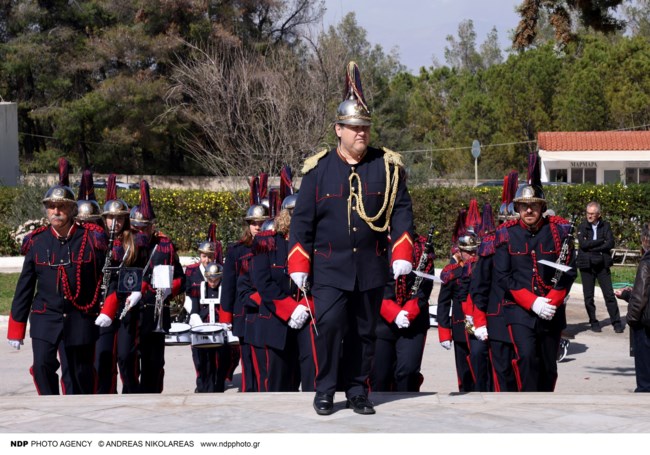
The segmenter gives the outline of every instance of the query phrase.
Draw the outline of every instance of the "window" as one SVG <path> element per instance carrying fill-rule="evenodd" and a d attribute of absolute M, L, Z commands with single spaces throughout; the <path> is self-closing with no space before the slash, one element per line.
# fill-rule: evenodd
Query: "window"
<path fill-rule="evenodd" d="M 549 172 L 549 181 L 552 182 L 568 182 L 568 173 L 567 169 L 550 169 Z"/>
<path fill-rule="evenodd" d="M 625 168 L 625 179 L 626 183 L 650 183 L 650 168 Z"/>
<path fill-rule="evenodd" d="M 571 183 L 591 183 L 596 184 L 596 168 L 571 168 Z"/>
<path fill-rule="evenodd" d="M 619 183 L 621 179 L 620 172 L 619 170 L 604 170 L 604 183 L 606 184 L 615 183 Z"/>

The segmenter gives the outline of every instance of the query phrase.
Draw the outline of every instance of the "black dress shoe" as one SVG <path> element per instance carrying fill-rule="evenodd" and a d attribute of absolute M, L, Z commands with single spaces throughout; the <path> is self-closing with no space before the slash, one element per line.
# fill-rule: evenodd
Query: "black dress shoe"
<path fill-rule="evenodd" d="M 365 395 L 358 395 L 347 400 L 346 404 L 346 408 L 352 408 L 355 413 L 367 415 L 371 414 L 375 414 L 374 405 Z"/>
<path fill-rule="evenodd" d="M 321 392 L 317 392 L 314 397 L 313 406 L 318 415 L 329 415 L 333 413 L 333 396 Z"/>
<path fill-rule="evenodd" d="M 598 322 L 592 322 L 591 325 L 591 330 L 598 333 L 602 332 L 602 330 Z"/>
<path fill-rule="evenodd" d="M 615 333 L 622 333 L 624 332 L 624 328 L 620 322 L 614 324 L 614 329 Z"/>

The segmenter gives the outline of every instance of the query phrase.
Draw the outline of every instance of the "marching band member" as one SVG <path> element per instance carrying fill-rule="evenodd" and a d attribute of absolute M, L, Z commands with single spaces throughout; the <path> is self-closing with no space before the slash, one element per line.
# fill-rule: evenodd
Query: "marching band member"
<path fill-rule="evenodd" d="M 251 269 L 252 280 L 260 298 L 259 309 L 254 336 L 251 341 L 257 348 L 260 372 L 260 391 L 274 392 L 289 391 L 297 391 L 300 385 L 302 391 L 313 391 L 315 371 L 313 356 L 311 334 L 309 327 L 309 315 L 313 310 L 313 301 L 303 294 L 291 280 L 287 273 L 288 245 L 291 217 L 291 211 L 295 205 L 296 195 L 288 195 L 283 202 L 281 211 L 275 219 L 275 230 L 263 231 L 256 236 L 253 245 L 253 257 Z"/>
<path fill-rule="evenodd" d="M 194 327 L 211 322 L 210 312 L 210 304 L 203 302 L 208 299 L 220 299 L 221 289 L 221 281 L 223 273 L 221 243 L 215 239 L 216 225 L 211 223 L 208 234 L 208 238 L 199 245 L 199 262 L 188 266 L 185 271 L 186 281 L 186 310 L 188 310 L 190 326 Z M 198 347 L 192 346 L 191 350 L 196 372 L 196 387 L 195 392 L 202 393 L 225 392 L 225 380 L 231 367 L 231 349 L 226 342 L 220 347 Z M 219 322 L 219 304 L 215 304 L 213 308 L 212 321 Z"/>
<path fill-rule="evenodd" d="M 478 236 L 469 228 L 464 232 L 457 233 L 457 243 L 459 262 L 454 259 L 441 271 L 442 284 L 439 295 L 437 312 L 439 340 L 443 348 L 450 350 L 453 345 L 459 392 L 488 391 L 489 383 L 488 349 L 486 343 L 475 336 L 473 326 L 468 326 L 466 314 L 466 304 L 472 272 L 477 260 L 476 254 L 479 244 Z M 465 214 L 461 210 L 460 217 Z"/>
<path fill-rule="evenodd" d="M 496 234 L 496 251 L 494 259 L 494 272 L 496 281 L 505 291 L 504 312 L 515 351 L 514 368 L 519 391 L 553 391 L 557 380 L 557 358 L 562 330 L 567 326 L 564 301 L 576 276 L 575 268 L 558 275 L 557 269 L 539 262 L 543 260 L 555 263 L 559 260 L 564 265 L 574 264 L 574 255 L 572 250 L 562 258 L 563 245 L 570 232 L 570 225 L 565 219 L 554 216 L 543 218 L 542 214 L 546 209 L 546 202 L 541 184 L 538 158 L 536 153 L 530 155 L 527 184 L 520 186 L 513 200 L 515 209 L 519 214 L 519 219 L 509 221 L 498 227 Z"/>
<path fill-rule="evenodd" d="M 489 349 L 493 388 L 495 392 L 512 392 L 517 391 L 517 384 L 512 365 L 514 357 L 514 347 L 506 323 L 503 308 L 505 290 L 497 284 L 494 273 L 495 231 L 491 205 L 485 204 L 483 210 L 483 222 L 479 236 L 481 240 L 478 252 L 478 260 L 473 270 L 470 288 L 471 299 L 476 309 L 475 313 L 481 313 L 486 320 L 487 325 Z M 513 208 L 508 209 L 516 191 L 518 180 L 518 173 L 514 171 L 504 177 L 502 205 L 499 212 L 499 219 L 500 223 L 517 218 Z M 475 322 L 481 317 L 475 314 Z"/>
<path fill-rule="evenodd" d="M 303 168 L 303 178 L 291 222 L 289 270 L 292 279 L 303 291 L 310 280 L 315 309 L 315 328 L 319 334 L 314 337 L 317 368 L 313 406 L 318 415 L 330 415 L 334 410 L 334 397 L 338 381 L 347 398 L 346 406 L 358 414 L 375 414 L 374 404 L 368 399 L 368 380 L 374 356 L 375 328 L 389 270 L 388 249 L 392 248 L 392 264 L 394 278 L 411 273 L 413 250 L 412 205 L 405 181 L 405 175 L 400 155 L 389 150 L 369 147 L 371 116 L 363 95 L 357 63 L 350 62 L 347 68 L 345 100 L 339 104 L 334 129 L 338 139 L 337 147 L 317 154 L 307 159 Z M 392 234 L 392 246 L 388 241 L 389 226 Z"/>
<path fill-rule="evenodd" d="M 252 349 L 245 338 L 246 322 L 246 299 L 239 288 L 240 277 L 248 274 L 249 262 L 252 257 L 251 248 L 254 237 L 258 234 L 263 223 L 269 219 L 268 210 L 261 202 L 259 191 L 259 176 L 250 180 L 250 206 L 244 218 L 246 225 L 239 241 L 228 246 L 226 256 L 222 285 L 221 307 L 219 316 L 221 323 L 232 324 L 232 333 L 239 338 L 239 346 L 241 362 L 241 392 L 252 392 L 258 390 L 253 365 L 253 358 Z"/>
<path fill-rule="evenodd" d="M 375 359 L 370 376 L 371 390 L 379 392 L 383 391 L 418 392 L 424 379 L 421 373 L 421 368 L 429 323 L 428 303 L 433 287 L 433 281 L 420 279 L 412 274 L 395 280 L 390 276 L 385 288 L 376 333 Z M 433 231 L 431 231 L 428 238 L 416 235 L 415 252 L 413 263 L 414 271 L 421 265 L 419 271 L 431 274 L 434 268 Z"/>
<path fill-rule="evenodd" d="M 114 270 L 122 264 L 126 267 L 144 267 L 144 260 L 140 260 L 134 234 L 131 230 L 129 219 L 130 210 L 125 200 L 117 198 L 116 178 L 115 174 L 110 174 L 107 180 L 106 194 L 102 214 L 109 242 L 112 247 L 109 251 L 110 258 L 104 278 L 108 283 L 104 298 L 102 310 L 95 323 L 100 327 L 100 335 L 96 344 L 95 363 L 98 374 L 98 394 L 117 393 L 117 374 L 119 369 L 122 386 L 122 393 L 137 393 L 139 389 L 137 342 L 137 324 L 133 318 L 137 312 L 127 313 L 123 319 L 116 317 L 122 314 L 126 300 L 131 294 L 124 292 L 118 292 L 118 273 Z"/>
<path fill-rule="evenodd" d="M 25 237 L 21 251 L 25 256 L 22 270 L 18 280 L 10 314 L 8 329 L 8 344 L 19 350 L 25 336 L 28 319 L 30 324 L 30 335 L 32 339 L 33 364 L 30 370 L 39 395 L 59 395 L 57 349 L 65 351 L 72 390 L 65 393 L 80 394 L 94 394 L 95 382 L 95 372 L 93 363 L 94 347 L 99 332 L 93 322 L 99 311 L 100 302 L 101 268 L 103 264 L 106 246 L 106 239 L 102 230 L 92 224 L 81 226 L 73 221 L 77 208 L 74 194 L 70 187 L 59 182 L 47 191 L 42 201 L 49 224 L 35 230 Z M 68 163 L 63 158 L 58 165 L 66 167 Z"/>

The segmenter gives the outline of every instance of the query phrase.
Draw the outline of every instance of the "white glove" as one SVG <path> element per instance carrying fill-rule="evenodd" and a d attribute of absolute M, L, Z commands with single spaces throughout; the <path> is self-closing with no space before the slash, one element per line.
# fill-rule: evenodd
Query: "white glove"
<path fill-rule="evenodd" d="M 308 277 L 308 273 L 302 272 L 294 272 L 289 275 L 294 282 L 300 289 L 304 289 L 304 287 Z"/>
<path fill-rule="evenodd" d="M 109 327 L 112 323 L 112 319 L 108 316 L 105 314 L 99 314 L 95 321 L 95 325 L 105 328 L 105 327 Z"/>
<path fill-rule="evenodd" d="M 7 341 L 10 346 L 17 350 L 20 350 L 20 346 L 23 345 L 23 340 L 18 340 L 8 339 Z"/>
<path fill-rule="evenodd" d="M 203 320 L 201 318 L 198 314 L 195 313 L 190 315 L 189 323 L 191 327 L 195 327 L 195 326 L 203 324 Z"/>
<path fill-rule="evenodd" d="M 183 307 L 189 315 L 190 314 L 192 310 L 192 299 L 188 296 L 186 294 L 183 306 Z"/>
<path fill-rule="evenodd" d="M 232 330 L 232 324 L 228 323 L 221 323 L 222 326 L 225 330 L 230 331 Z"/>
<path fill-rule="evenodd" d="M 488 339 L 488 332 L 486 326 L 482 326 L 474 329 L 474 333 L 475 337 L 481 341 L 487 341 Z"/>
<path fill-rule="evenodd" d="M 473 316 L 469 315 L 465 315 L 465 318 L 467 322 L 473 326 L 474 325 Z"/>
<path fill-rule="evenodd" d="M 440 343 L 443 348 L 447 350 L 450 350 L 452 346 L 452 341 L 450 340 L 445 340 Z"/>
<path fill-rule="evenodd" d="M 550 299 L 543 297 L 537 297 L 532 306 L 532 309 L 541 319 L 550 320 L 552 319 L 556 311 L 556 307 L 548 303 Z"/>
<path fill-rule="evenodd" d="M 404 275 L 408 275 L 412 270 L 412 265 L 410 261 L 396 259 L 392 264 L 394 275 L 395 281 L 399 276 Z"/>
<path fill-rule="evenodd" d="M 409 327 L 410 323 L 410 322 L 407 317 L 408 313 L 407 311 L 403 310 L 401 310 L 396 317 L 394 321 L 398 328 L 402 329 L 407 328 Z"/>
<path fill-rule="evenodd" d="M 299 329 L 306 323 L 309 318 L 309 313 L 307 307 L 303 305 L 298 305 L 294 310 L 289 320 L 289 327 Z M 293 322 L 293 324 L 290 323 Z"/>
<path fill-rule="evenodd" d="M 126 302 L 126 304 L 129 308 L 134 307 L 138 303 L 142 296 L 142 292 L 133 292 L 127 297 Z"/>

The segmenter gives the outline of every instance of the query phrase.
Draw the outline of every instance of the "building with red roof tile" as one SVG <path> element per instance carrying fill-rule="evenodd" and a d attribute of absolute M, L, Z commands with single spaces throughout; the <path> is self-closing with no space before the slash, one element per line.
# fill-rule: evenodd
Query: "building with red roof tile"
<path fill-rule="evenodd" d="M 595 183 L 650 183 L 650 131 L 591 131 L 587 132 L 538 132 L 538 147 L 541 164 L 542 182 Z"/>

